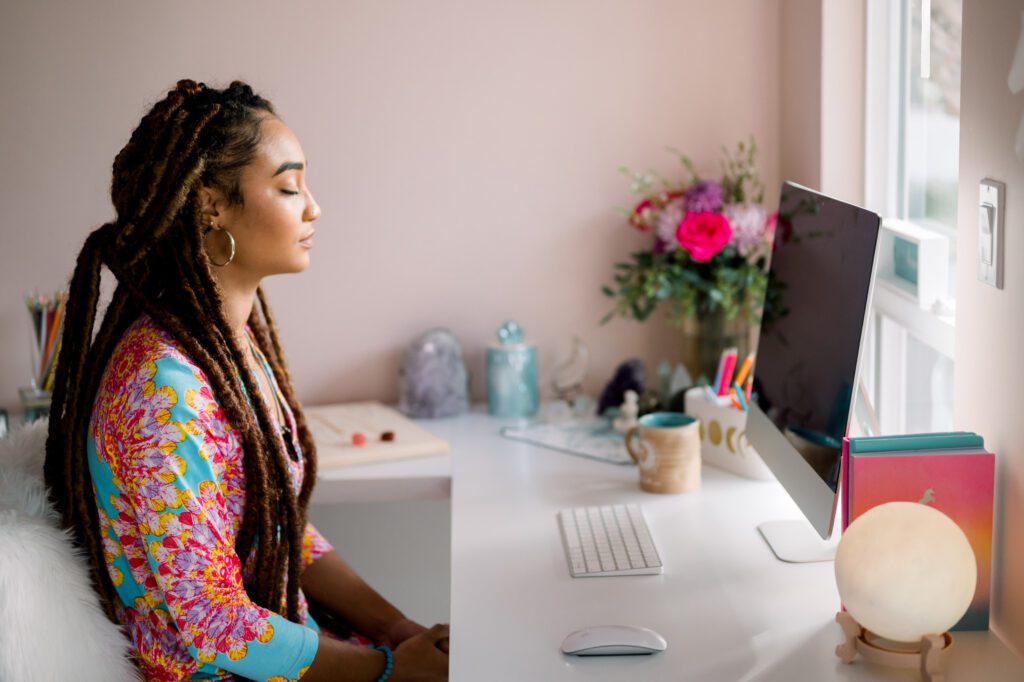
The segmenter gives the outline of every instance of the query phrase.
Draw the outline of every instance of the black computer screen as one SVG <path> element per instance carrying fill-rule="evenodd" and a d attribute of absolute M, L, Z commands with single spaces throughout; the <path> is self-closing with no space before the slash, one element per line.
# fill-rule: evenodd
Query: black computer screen
<path fill-rule="evenodd" d="M 838 484 L 842 439 L 847 433 L 858 358 L 866 315 L 879 223 L 878 215 L 786 182 L 782 189 L 769 277 L 774 296 L 766 312 L 758 344 L 754 386 L 759 407 L 834 492 Z"/>

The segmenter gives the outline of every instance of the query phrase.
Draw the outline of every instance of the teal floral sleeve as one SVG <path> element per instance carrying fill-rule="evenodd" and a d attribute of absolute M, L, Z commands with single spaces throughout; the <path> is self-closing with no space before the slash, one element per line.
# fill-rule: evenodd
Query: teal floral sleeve
<path fill-rule="evenodd" d="M 89 463 L 98 504 L 107 567 L 121 599 L 119 615 L 138 650 L 142 670 L 147 680 L 216 679 L 230 673 L 255 680 L 298 680 L 315 657 L 319 631 L 307 614 L 305 598 L 300 599 L 304 624 L 295 623 L 250 601 L 243 586 L 243 564 L 233 548 L 244 508 L 244 476 L 240 444 L 200 370 L 174 346 L 174 342 L 144 315 L 127 333 L 108 364 L 94 408 L 89 443 Z M 306 533 L 306 561 L 332 549 L 311 526 Z M 302 476 L 301 457 L 293 473 L 296 485 Z"/>

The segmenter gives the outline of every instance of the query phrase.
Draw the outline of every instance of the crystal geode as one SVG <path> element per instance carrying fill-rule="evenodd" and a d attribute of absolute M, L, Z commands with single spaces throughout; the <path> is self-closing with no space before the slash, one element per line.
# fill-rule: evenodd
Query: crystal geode
<path fill-rule="evenodd" d="M 464 361 L 461 346 L 452 332 L 445 328 L 435 328 L 426 332 L 413 341 L 404 353 L 401 366 L 399 384 L 400 395 L 399 410 L 408 416 L 415 418 L 439 418 L 459 415 L 467 411 L 469 406 L 468 387 L 468 375 Z"/>

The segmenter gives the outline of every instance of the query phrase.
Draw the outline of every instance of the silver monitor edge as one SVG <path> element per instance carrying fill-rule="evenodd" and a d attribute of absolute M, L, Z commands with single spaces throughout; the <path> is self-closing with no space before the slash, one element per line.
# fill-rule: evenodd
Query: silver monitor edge
<path fill-rule="evenodd" d="M 746 433 L 749 442 L 782 485 L 821 538 L 827 539 L 831 536 L 845 471 L 840 471 L 840 482 L 834 492 L 821 478 L 764 413 L 754 400 L 750 402 Z M 879 234 L 882 219 L 876 215 L 878 222 L 872 268 L 865 308 L 863 312 L 858 356 L 856 361 L 852 394 L 846 421 L 848 433 L 856 402 L 857 391 L 863 367 L 864 353 L 871 303 L 873 299 L 879 255 Z M 816 194 L 820 193 L 793 182 L 785 183 Z"/>

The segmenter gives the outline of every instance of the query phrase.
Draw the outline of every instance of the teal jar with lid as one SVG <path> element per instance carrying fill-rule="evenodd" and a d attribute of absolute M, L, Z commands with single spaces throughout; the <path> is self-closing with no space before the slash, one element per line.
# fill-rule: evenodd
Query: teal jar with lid
<path fill-rule="evenodd" d="M 515 321 L 508 321 L 500 327 L 497 333 L 498 341 L 490 345 L 486 352 L 486 369 L 489 413 L 494 416 L 509 418 L 523 418 L 535 416 L 539 409 L 538 372 L 537 346 L 524 343 L 522 329 Z"/>

